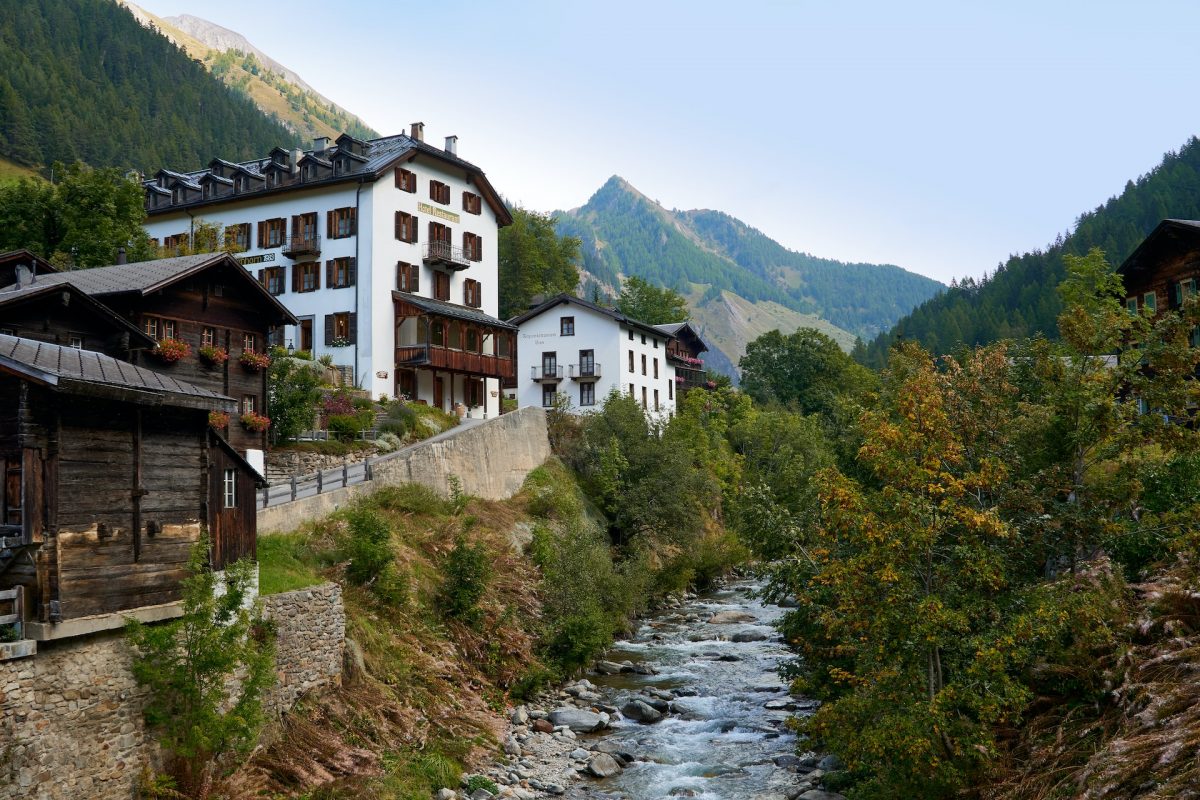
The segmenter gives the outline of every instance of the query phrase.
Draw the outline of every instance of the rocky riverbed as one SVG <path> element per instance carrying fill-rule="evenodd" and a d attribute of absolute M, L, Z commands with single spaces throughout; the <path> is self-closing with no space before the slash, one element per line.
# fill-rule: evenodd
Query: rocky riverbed
<path fill-rule="evenodd" d="M 740 581 L 706 595 L 674 599 L 646 619 L 632 638 L 620 642 L 587 676 L 512 712 L 509 732 L 503 746 L 508 757 L 456 792 L 445 788 L 437 800 L 459 797 L 487 800 L 493 795 L 483 778 L 494 784 L 499 797 L 527 800 L 550 797 L 647 800 L 654 798 L 761 798 L 773 800 L 843 800 L 840 795 L 823 790 L 820 783 L 826 771 L 837 766 L 832 758 L 813 753 L 796 754 L 796 738 L 785 727 L 788 716 L 814 711 L 817 703 L 790 697 L 776 670 L 789 653 L 772 626 L 783 611 L 754 599 L 754 583 Z"/>

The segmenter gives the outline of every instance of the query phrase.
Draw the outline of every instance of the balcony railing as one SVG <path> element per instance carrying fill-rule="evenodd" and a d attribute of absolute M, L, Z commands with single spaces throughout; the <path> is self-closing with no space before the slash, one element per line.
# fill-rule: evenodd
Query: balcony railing
<path fill-rule="evenodd" d="M 309 233 L 289 236 L 283 250 L 283 255 L 288 257 L 307 256 L 319 256 L 321 252 L 321 238 L 319 234 Z"/>
<path fill-rule="evenodd" d="M 531 376 L 533 381 L 540 382 L 557 382 L 562 380 L 563 376 L 563 366 L 557 366 L 544 365 L 538 366 L 536 365 L 531 368 Z"/>
<path fill-rule="evenodd" d="M 493 355 L 453 349 L 425 344 L 396 347 L 395 362 L 398 367 L 424 367 L 468 374 L 481 377 L 510 378 L 516 374 L 513 359 Z"/>
<path fill-rule="evenodd" d="M 425 244 L 424 249 L 424 261 L 429 264 L 441 264 L 452 270 L 461 270 L 466 269 L 470 266 L 470 262 L 465 251 L 446 242 L 436 241 Z"/>
<path fill-rule="evenodd" d="M 569 365 L 569 376 L 571 380 L 583 382 L 598 381 L 601 377 L 601 365 L 597 363 L 578 365 L 575 364 Z"/>

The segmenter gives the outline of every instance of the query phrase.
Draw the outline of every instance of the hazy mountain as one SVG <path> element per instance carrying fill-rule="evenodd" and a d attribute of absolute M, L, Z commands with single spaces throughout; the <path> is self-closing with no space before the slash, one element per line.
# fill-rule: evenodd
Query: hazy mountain
<path fill-rule="evenodd" d="M 609 294 L 616 293 L 620 276 L 634 275 L 660 285 L 669 286 L 688 297 L 694 319 L 711 345 L 721 349 L 724 359 L 735 365 L 749 341 L 774 328 L 789 332 L 800 326 L 821 329 L 849 351 L 857 335 L 868 340 L 945 287 L 941 283 L 891 265 L 847 263 L 788 250 L 761 232 L 722 212 L 707 210 L 667 210 L 615 175 L 583 207 L 558 213 L 560 232 L 581 238 L 585 285 Z"/>
<path fill-rule="evenodd" d="M 293 70 L 274 59 L 251 43 L 244 35 L 196 16 L 186 14 L 172 17 L 159 17 L 125 0 L 118 0 L 130 9 L 142 24 L 157 30 L 197 60 L 227 85 L 251 99 L 264 113 L 276 119 L 304 140 L 323 135 L 334 138 L 345 131 L 364 139 L 380 135 L 360 119 L 316 91 Z"/>

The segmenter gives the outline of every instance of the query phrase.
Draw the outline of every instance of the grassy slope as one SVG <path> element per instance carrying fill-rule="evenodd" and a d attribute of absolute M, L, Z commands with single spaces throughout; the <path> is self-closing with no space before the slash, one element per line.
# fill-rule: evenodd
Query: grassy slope
<path fill-rule="evenodd" d="M 35 178 L 41 177 L 35 170 L 0 157 L 0 182 L 7 181 L 14 181 L 24 177 Z"/>

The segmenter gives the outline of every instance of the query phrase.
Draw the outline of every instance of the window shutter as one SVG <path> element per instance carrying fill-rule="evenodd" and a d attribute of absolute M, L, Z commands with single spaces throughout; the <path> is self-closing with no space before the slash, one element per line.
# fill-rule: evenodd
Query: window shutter
<path fill-rule="evenodd" d="M 357 340 L 357 312 L 350 312 L 348 315 L 348 339 L 353 345 Z"/>
<path fill-rule="evenodd" d="M 314 275 L 314 290 L 321 288 L 321 275 L 319 267 L 319 262 L 315 262 L 310 265 Z"/>
<path fill-rule="evenodd" d="M 325 315 L 325 346 L 332 346 L 334 338 L 334 326 L 335 320 L 334 315 Z"/>
<path fill-rule="evenodd" d="M 398 166 L 394 171 L 394 180 L 396 188 L 402 188 L 402 184 L 401 171 Z"/>
<path fill-rule="evenodd" d="M 266 269 L 258 269 L 258 280 L 265 288 L 266 284 L 266 278 L 265 280 Z"/>
<path fill-rule="evenodd" d="M 398 240 L 403 240 L 403 237 L 401 235 L 401 212 L 397 211 L 394 216 L 395 220 L 394 224 L 395 228 L 395 238 Z"/>
<path fill-rule="evenodd" d="M 414 264 L 409 267 L 411 276 L 410 283 L 411 291 L 415 292 L 419 292 L 419 278 L 420 272 L 419 265 Z"/>
<path fill-rule="evenodd" d="M 327 221 L 326 236 L 331 238 L 338 235 L 335 225 L 335 212 L 331 210 L 327 212 Z"/>
<path fill-rule="evenodd" d="M 299 215 L 293 215 L 291 222 L 291 233 L 293 237 L 298 236 L 300 232 L 300 219 L 301 219 Z"/>
<path fill-rule="evenodd" d="M 349 223 L 348 230 L 350 234 L 357 234 L 357 209 L 348 209 Z"/>
<path fill-rule="evenodd" d="M 480 234 L 475 237 L 475 261 L 482 261 L 483 249 L 483 238 Z"/>
<path fill-rule="evenodd" d="M 331 259 L 326 261 L 326 286 L 331 287 L 335 286 L 334 273 L 334 267 L 335 261 Z"/>
<path fill-rule="evenodd" d="M 347 286 L 354 286 L 356 283 L 356 257 L 349 257 L 347 260 Z"/>
<path fill-rule="evenodd" d="M 266 248 L 266 229 L 267 223 L 261 220 L 258 224 L 258 239 L 257 244 L 260 249 Z"/>
<path fill-rule="evenodd" d="M 419 238 L 418 233 L 418 222 L 415 215 L 410 217 L 410 237 L 409 241 L 412 243 L 417 243 Z"/>
<path fill-rule="evenodd" d="M 292 268 L 292 292 L 300 292 L 300 268 L 298 264 L 293 264 Z"/>

